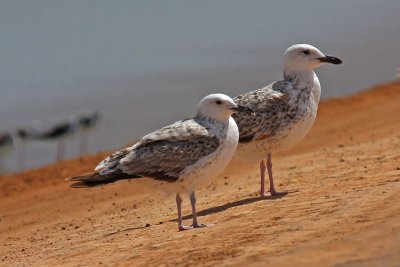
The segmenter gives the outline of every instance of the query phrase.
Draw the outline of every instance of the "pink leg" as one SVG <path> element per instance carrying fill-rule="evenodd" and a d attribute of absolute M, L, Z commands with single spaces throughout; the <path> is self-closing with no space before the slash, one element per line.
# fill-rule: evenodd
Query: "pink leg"
<path fill-rule="evenodd" d="M 179 194 L 176 194 L 176 200 L 178 216 L 178 230 L 180 231 L 192 229 L 192 227 L 183 225 L 182 220 L 182 214 L 181 209 L 182 199 Z"/>
<path fill-rule="evenodd" d="M 193 222 L 192 227 L 194 228 L 198 228 L 205 227 L 208 225 L 200 224 L 199 225 L 197 218 L 197 214 L 195 204 L 196 206 L 196 199 L 195 194 L 193 191 L 190 195 L 190 199 L 192 208 L 192 212 Z"/>
<path fill-rule="evenodd" d="M 57 144 L 57 149 L 56 162 L 59 161 L 63 160 L 65 156 L 65 145 L 64 141 L 59 141 L 58 146 Z"/>
<path fill-rule="evenodd" d="M 285 195 L 288 193 L 286 192 L 277 192 L 275 189 L 273 180 L 272 169 L 272 157 L 270 153 L 269 152 L 267 159 L 267 167 L 269 176 L 270 190 L 271 196 L 281 195 Z"/>
<path fill-rule="evenodd" d="M 266 196 L 265 187 L 265 174 L 266 166 L 264 160 L 260 161 L 260 168 L 261 184 L 260 195 L 261 197 L 265 197 Z"/>
<path fill-rule="evenodd" d="M 17 150 L 17 164 L 19 171 L 23 171 L 25 167 L 25 157 L 24 150 L 20 147 L 18 147 Z"/>
<path fill-rule="evenodd" d="M 80 155 L 83 155 L 87 153 L 88 147 L 88 140 L 87 133 L 81 132 L 80 137 Z"/>

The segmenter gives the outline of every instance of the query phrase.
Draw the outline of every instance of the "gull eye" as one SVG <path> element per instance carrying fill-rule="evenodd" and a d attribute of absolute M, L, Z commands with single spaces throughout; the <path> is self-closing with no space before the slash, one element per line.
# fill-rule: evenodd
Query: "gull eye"
<path fill-rule="evenodd" d="M 221 105 L 222 103 L 222 101 L 218 100 L 215 102 L 217 105 Z"/>
<path fill-rule="evenodd" d="M 310 51 L 309 50 L 305 50 L 302 52 L 306 55 L 309 55 L 310 53 Z"/>

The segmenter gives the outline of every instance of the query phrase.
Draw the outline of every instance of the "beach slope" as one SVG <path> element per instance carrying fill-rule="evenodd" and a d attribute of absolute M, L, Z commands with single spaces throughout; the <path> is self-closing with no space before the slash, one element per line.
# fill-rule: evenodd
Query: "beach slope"
<path fill-rule="evenodd" d="M 124 181 L 104 187 L 88 189 L 71 189 L 65 178 L 90 171 L 109 152 L 67 161 L 22 173 L 0 177 L 0 266 L 33 265 L 94 266 L 98 265 L 137 266 L 185 266 L 190 264 L 208 266 L 222 265 L 249 266 L 399 266 L 400 256 L 400 81 L 376 87 L 351 97 L 322 101 L 316 123 L 312 130 L 297 147 L 273 158 L 277 190 L 288 190 L 289 194 L 280 198 L 258 199 L 259 181 L 257 166 L 248 166 L 236 160 L 231 163 L 228 170 L 211 184 L 197 192 L 199 214 L 201 223 L 214 224 L 209 227 L 183 232 L 177 232 L 175 198 L 147 188 L 145 180 Z M 189 200 L 184 198 L 183 214 L 190 214 Z"/>

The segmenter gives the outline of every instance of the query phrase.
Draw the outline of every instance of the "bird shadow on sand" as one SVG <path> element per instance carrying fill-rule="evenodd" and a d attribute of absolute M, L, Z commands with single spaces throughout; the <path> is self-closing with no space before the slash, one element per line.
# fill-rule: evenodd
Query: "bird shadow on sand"
<path fill-rule="evenodd" d="M 242 199 L 237 201 L 231 202 L 218 206 L 205 209 L 197 212 L 197 216 L 201 217 L 202 216 L 206 216 L 212 214 L 213 214 L 224 211 L 231 208 L 246 205 L 265 200 L 273 200 L 282 198 L 286 196 L 287 196 L 287 194 L 283 194 L 281 195 L 272 196 L 260 197 L 261 196 L 253 197 L 253 196 Z M 182 217 L 183 220 L 191 219 L 193 215 L 187 215 Z M 176 220 L 177 219 L 172 219 L 168 221 L 166 222 L 175 222 Z M 288 192 L 286 193 L 291 193 L 298 192 L 298 190 Z"/>
<path fill-rule="evenodd" d="M 143 229 L 151 226 L 149 224 L 145 226 L 136 227 L 132 227 L 121 230 L 116 230 L 118 231 L 108 233 L 103 235 L 103 237 L 108 237 L 116 234 L 120 234 L 125 232 L 129 232 L 135 230 Z"/>
<path fill-rule="evenodd" d="M 295 193 L 300 190 L 294 190 L 286 193 L 287 194 L 282 194 L 274 196 L 268 196 L 264 197 L 256 196 L 252 196 L 232 202 L 229 202 L 225 204 L 218 206 L 205 209 L 196 213 L 199 217 L 208 215 L 213 214 L 227 210 L 231 208 L 246 205 L 265 200 L 273 200 L 282 198 L 286 196 L 290 193 Z M 143 229 L 151 226 L 147 223 L 146 226 L 133 227 L 108 233 L 102 236 L 104 237 L 108 237 L 116 234 L 120 234 L 125 232 L 129 232 L 135 230 Z M 161 222 L 154 225 L 158 225 L 169 222 L 176 222 L 176 218 Z M 183 220 L 192 219 L 192 215 L 187 215 L 182 218 Z"/>

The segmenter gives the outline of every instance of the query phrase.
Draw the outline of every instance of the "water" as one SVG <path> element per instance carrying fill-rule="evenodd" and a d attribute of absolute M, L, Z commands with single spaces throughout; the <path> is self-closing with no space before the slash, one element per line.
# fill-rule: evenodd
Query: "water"
<path fill-rule="evenodd" d="M 322 98 L 347 95 L 376 84 L 395 79 L 396 69 L 399 65 L 400 23 L 400 2 L 396 0 L 376 1 L 371 0 L 335 1 L 231 1 L 110 1 L 27 1 L 0 1 L 0 131 L 28 125 L 35 119 L 50 123 L 80 112 L 96 109 L 105 113 L 101 126 L 90 136 L 90 152 L 116 148 L 150 131 L 192 114 L 198 101 L 207 93 L 222 92 L 233 96 L 248 90 L 255 89 L 281 78 L 281 55 L 287 47 L 295 43 L 310 43 L 320 48 L 323 52 L 342 58 L 345 64 L 341 66 L 325 66 L 317 70 L 323 89 Z M 55 155 L 55 144 L 31 143 L 24 147 L 27 167 L 36 167 L 52 161 Z M 68 158 L 78 155 L 78 142 L 76 138 L 68 143 Z M 6 158 L 7 171 L 15 171 L 15 155 L 11 154 Z"/>

